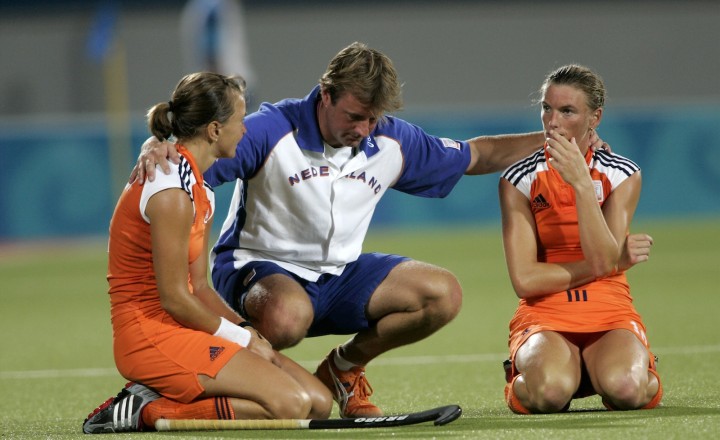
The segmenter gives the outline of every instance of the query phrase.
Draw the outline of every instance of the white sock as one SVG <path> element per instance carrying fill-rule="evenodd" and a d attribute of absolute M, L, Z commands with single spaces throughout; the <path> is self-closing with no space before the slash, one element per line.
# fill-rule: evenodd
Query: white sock
<path fill-rule="evenodd" d="M 335 351 L 334 357 L 333 358 L 333 362 L 336 368 L 342 371 L 349 371 L 351 368 L 359 366 L 358 365 L 348 361 L 342 357 L 341 358 L 339 346 Z"/>

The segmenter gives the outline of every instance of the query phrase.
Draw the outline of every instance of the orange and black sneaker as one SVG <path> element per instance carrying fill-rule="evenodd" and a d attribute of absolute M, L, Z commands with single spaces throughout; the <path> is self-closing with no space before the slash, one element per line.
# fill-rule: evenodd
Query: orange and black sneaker
<path fill-rule="evenodd" d="M 347 371 L 342 371 L 336 368 L 333 361 L 337 349 L 333 349 L 327 357 L 321 362 L 314 374 L 324 385 L 330 389 L 336 402 L 338 403 L 341 418 L 378 417 L 383 415 L 383 411 L 368 400 L 373 391 L 365 376 L 365 367 L 354 367 Z"/>

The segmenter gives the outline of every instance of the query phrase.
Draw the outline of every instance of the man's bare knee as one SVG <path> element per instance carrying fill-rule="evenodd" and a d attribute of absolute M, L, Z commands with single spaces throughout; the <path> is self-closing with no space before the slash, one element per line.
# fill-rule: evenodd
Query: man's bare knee
<path fill-rule="evenodd" d="M 303 340 L 307 333 L 308 327 L 299 326 L 294 323 L 276 323 L 271 324 L 263 323 L 257 326 L 259 333 L 268 340 L 275 350 L 281 350 L 293 347 Z"/>
<path fill-rule="evenodd" d="M 462 301 L 462 289 L 458 280 L 451 272 L 441 269 L 436 273 L 432 277 L 428 279 L 421 292 L 423 306 L 427 319 L 436 325 L 442 326 L 448 323 L 456 317 L 461 309 Z"/>
<path fill-rule="evenodd" d="M 446 272 L 438 286 L 436 299 L 434 305 L 438 319 L 446 323 L 455 318 L 461 309 L 462 301 L 462 289 L 459 282 L 456 277 L 449 272 Z"/>
<path fill-rule="evenodd" d="M 312 306 L 304 291 L 299 295 L 287 295 L 271 293 L 265 289 L 254 289 L 246 296 L 245 307 L 255 328 L 278 350 L 291 347 L 298 344 L 306 335 L 314 316 Z"/>

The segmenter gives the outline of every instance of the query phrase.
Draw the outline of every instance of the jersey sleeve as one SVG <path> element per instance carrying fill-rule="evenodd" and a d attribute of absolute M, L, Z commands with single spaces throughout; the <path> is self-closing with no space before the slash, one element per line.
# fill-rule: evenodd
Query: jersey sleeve
<path fill-rule="evenodd" d="M 403 160 L 403 168 L 401 174 L 393 188 L 406 193 L 426 197 L 436 197 L 441 198 L 447 196 L 463 175 L 470 162 L 470 150 L 467 142 L 433 136 L 424 132 L 420 127 L 398 119 L 392 119 L 388 122 L 391 126 L 386 133 L 391 136 L 395 136 L 400 144 Z"/>
<path fill-rule="evenodd" d="M 611 184 L 612 190 L 616 189 L 619 185 L 636 172 L 640 170 L 639 166 L 631 160 L 617 154 L 608 152 L 604 150 L 597 150 L 594 154 L 596 162 L 595 167 L 606 175 Z"/>
<path fill-rule="evenodd" d="M 505 179 L 517 188 L 526 198 L 530 199 L 531 186 L 538 170 L 543 171 L 547 171 L 547 164 L 543 148 L 531 155 L 518 161 L 510 166 L 501 174 L 501 178 Z"/>
<path fill-rule="evenodd" d="M 149 224 L 151 220 L 147 216 L 145 212 L 149 199 L 157 193 L 170 188 L 177 188 L 181 189 L 182 187 L 179 175 L 179 165 L 169 162 L 168 161 L 171 171 L 169 174 L 165 174 L 156 164 L 155 180 L 151 181 L 146 181 L 143 186 L 139 209 L 143 219 Z"/>

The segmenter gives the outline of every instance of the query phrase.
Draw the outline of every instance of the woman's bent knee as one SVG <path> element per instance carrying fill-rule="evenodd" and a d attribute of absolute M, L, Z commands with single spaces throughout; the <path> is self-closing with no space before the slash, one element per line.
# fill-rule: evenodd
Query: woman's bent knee
<path fill-rule="evenodd" d="M 647 403 L 647 394 L 645 390 L 647 386 L 629 374 L 624 375 L 604 380 L 602 385 L 603 393 L 603 398 L 610 401 L 613 407 L 622 410 L 629 410 L 641 408 Z"/>
<path fill-rule="evenodd" d="M 303 419 L 308 418 L 312 408 L 312 402 L 310 396 L 304 391 L 295 391 L 287 390 L 278 395 L 267 400 L 263 405 L 272 419 Z"/>
<path fill-rule="evenodd" d="M 528 387 L 531 403 L 529 407 L 533 412 L 544 413 L 554 413 L 562 411 L 571 400 L 575 390 L 575 386 L 570 380 L 556 380 L 543 383 L 535 387 Z"/>

